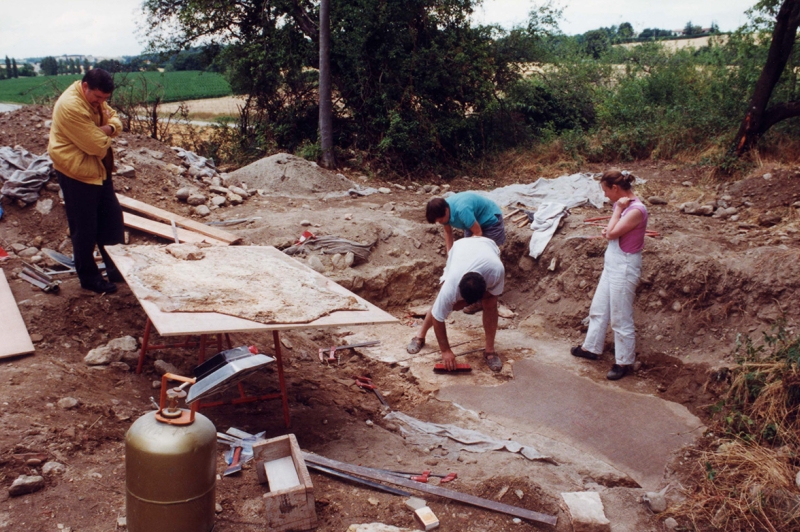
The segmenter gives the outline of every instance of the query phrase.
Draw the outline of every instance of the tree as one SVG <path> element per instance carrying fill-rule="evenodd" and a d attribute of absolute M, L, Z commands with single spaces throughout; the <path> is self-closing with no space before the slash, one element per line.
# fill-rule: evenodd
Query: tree
<path fill-rule="evenodd" d="M 58 64 L 55 58 L 51 56 L 48 56 L 43 58 L 40 64 L 40 68 L 44 75 L 58 75 Z"/>
<path fill-rule="evenodd" d="M 12 64 L 8 56 L 5 56 L 5 61 L 6 67 L 5 71 L 7 79 L 11 79 L 13 76 Z"/>
<path fill-rule="evenodd" d="M 633 39 L 635 35 L 632 25 L 628 22 L 624 22 L 619 25 L 617 32 L 617 41 L 627 41 Z"/>
<path fill-rule="evenodd" d="M 416 167 L 479 154 L 486 146 L 483 121 L 495 108 L 504 88 L 496 84 L 498 74 L 511 70 L 496 55 L 495 38 L 503 31 L 493 27 L 473 27 L 469 21 L 477 0 L 339 0 L 331 3 L 331 86 L 337 102 L 333 106 L 334 143 L 339 146 L 373 151 L 385 161 L 393 160 Z M 319 4 L 310 0 L 240 0 L 236 3 L 211 0 L 144 0 L 151 51 L 177 50 L 198 42 L 212 42 L 225 46 L 223 54 L 229 67 L 228 77 L 235 92 L 251 96 L 248 108 L 247 132 L 240 122 L 240 131 L 254 142 L 290 150 L 319 140 L 319 47 Z"/>
<path fill-rule="evenodd" d="M 775 16 L 771 42 L 765 64 L 753 91 L 745 116 L 735 137 L 733 149 L 737 155 L 741 155 L 754 146 L 760 137 L 776 123 L 789 118 L 800 116 L 800 100 L 796 99 L 775 103 L 767 108 L 777 83 L 778 84 L 791 57 L 794 44 L 797 39 L 797 31 L 800 24 L 800 0 L 783 0 Z M 752 9 L 769 14 L 774 13 L 779 0 L 762 0 Z"/>
<path fill-rule="evenodd" d="M 683 35 L 687 36 L 698 35 L 702 33 L 702 27 L 694 25 L 689 20 L 686 24 L 683 30 Z"/>
<path fill-rule="evenodd" d="M 585 50 L 588 55 L 595 59 L 598 59 L 611 48 L 611 44 L 608 33 L 605 29 L 602 28 L 597 30 L 592 30 L 584 34 L 585 41 Z"/>
<path fill-rule="evenodd" d="M 84 74 L 88 72 L 91 68 L 88 58 L 84 58 L 83 63 L 83 72 Z"/>
<path fill-rule="evenodd" d="M 330 0 L 321 0 L 320 4 L 319 33 L 319 113 L 320 145 L 322 153 L 322 165 L 331 170 L 336 166 L 333 148 L 331 84 L 330 63 Z"/>
<path fill-rule="evenodd" d="M 12 69 L 14 79 L 19 77 L 19 73 L 15 59 L 16 58 L 12 58 Z"/>

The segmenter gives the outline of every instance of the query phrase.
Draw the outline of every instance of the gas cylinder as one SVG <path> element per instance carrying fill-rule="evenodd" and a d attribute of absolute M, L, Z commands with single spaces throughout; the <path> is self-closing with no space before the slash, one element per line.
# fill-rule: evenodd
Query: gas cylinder
<path fill-rule="evenodd" d="M 166 373 L 162 379 L 161 405 L 158 411 L 146 414 L 135 421 L 126 434 L 126 517 L 128 532 L 209 532 L 214 528 L 216 465 L 216 428 L 206 416 L 196 413 L 196 405 L 189 410 L 177 408 L 177 400 L 187 394 L 180 388 L 167 390 L 167 380 L 178 380 L 192 384 L 194 380 Z M 166 398 L 171 402 L 165 409 Z"/>

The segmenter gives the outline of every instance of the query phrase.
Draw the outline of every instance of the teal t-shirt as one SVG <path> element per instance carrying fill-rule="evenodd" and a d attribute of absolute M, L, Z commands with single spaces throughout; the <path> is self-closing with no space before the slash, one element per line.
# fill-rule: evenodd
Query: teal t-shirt
<path fill-rule="evenodd" d="M 489 227 L 498 223 L 497 215 L 502 215 L 502 211 L 496 203 L 489 199 L 474 192 L 467 191 L 455 194 L 445 199 L 450 209 L 450 217 L 448 222 L 451 226 L 462 230 L 471 229 L 476 220 L 481 228 Z"/>

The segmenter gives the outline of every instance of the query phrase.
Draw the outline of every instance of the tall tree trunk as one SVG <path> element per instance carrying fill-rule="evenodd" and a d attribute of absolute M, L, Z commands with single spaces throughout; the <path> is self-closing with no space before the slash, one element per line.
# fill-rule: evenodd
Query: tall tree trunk
<path fill-rule="evenodd" d="M 336 164 L 333 147 L 331 82 L 330 69 L 330 0 L 320 0 L 319 46 L 319 119 L 320 139 L 322 154 L 322 165 L 330 169 L 335 168 Z"/>
<path fill-rule="evenodd" d="M 775 86 L 779 80 L 791 54 L 800 21 L 800 0 L 785 0 L 778 12 L 766 63 L 758 80 L 746 114 L 735 139 L 733 148 L 737 155 L 741 155 L 755 145 L 759 138 L 773 125 L 780 120 L 798 115 L 791 113 L 798 107 L 796 102 L 779 104 L 768 110 L 767 106 Z"/>

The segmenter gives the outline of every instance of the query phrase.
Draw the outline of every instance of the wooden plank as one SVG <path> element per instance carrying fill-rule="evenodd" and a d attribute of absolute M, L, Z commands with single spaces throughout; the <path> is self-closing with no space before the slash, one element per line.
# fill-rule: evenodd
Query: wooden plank
<path fill-rule="evenodd" d="M 19 309 L 11 291 L 4 273 L 0 269 L 0 321 L 3 325 L 2 341 L 0 341 L 0 358 L 20 355 L 34 352 L 34 347 L 26 326 L 19 311 Z"/>
<path fill-rule="evenodd" d="M 146 294 L 138 284 L 129 282 L 129 286 L 160 335 L 165 336 L 183 336 L 189 334 L 203 334 L 232 333 L 283 330 L 296 330 L 313 328 L 398 323 L 398 319 L 298 261 L 271 246 L 254 247 L 248 249 L 258 248 L 266 256 L 277 257 L 296 267 L 312 272 L 319 278 L 318 284 L 338 293 L 354 297 L 368 309 L 366 310 L 338 311 L 308 323 L 276 324 L 265 324 L 236 317 L 212 312 L 164 312 L 152 301 L 145 299 Z M 127 277 L 135 262 L 125 252 L 125 246 L 107 246 L 106 250 L 123 276 Z M 239 247 L 225 247 L 234 257 Z"/>
<path fill-rule="evenodd" d="M 447 489 L 410 480 L 371 468 L 349 464 L 309 453 L 302 453 L 306 462 L 325 466 L 340 471 L 361 476 L 373 480 L 399 485 L 411 489 L 447 498 L 475 506 L 542 523 L 555 526 L 557 522 L 557 517 L 552 515 L 544 514 Z"/>
<path fill-rule="evenodd" d="M 282 458 L 265 462 L 264 466 L 269 486 L 270 491 L 278 491 L 291 488 L 300 485 L 300 481 L 295 468 L 294 462 L 291 456 L 287 456 Z"/>
<path fill-rule="evenodd" d="M 127 212 L 123 212 L 123 219 L 125 226 L 140 230 L 144 232 L 158 236 L 174 242 L 174 237 L 173 228 L 169 225 L 138 216 Z M 196 243 L 206 242 L 211 244 L 227 246 L 228 243 L 217 239 L 182 228 L 177 228 L 178 237 L 181 242 Z"/>
<path fill-rule="evenodd" d="M 120 194 L 116 195 L 122 207 L 131 211 L 146 215 L 160 221 L 169 223 L 175 221 L 176 225 L 213 238 L 228 244 L 233 244 L 241 240 L 241 237 L 227 231 L 213 227 L 204 224 L 179 215 Z"/>
<path fill-rule="evenodd" d="M 512 211 L 508 213 L 503 216 L 503 219 L 507 219 L 512 216 L 521 211 L 521 209 L 517 208 Z"/>

